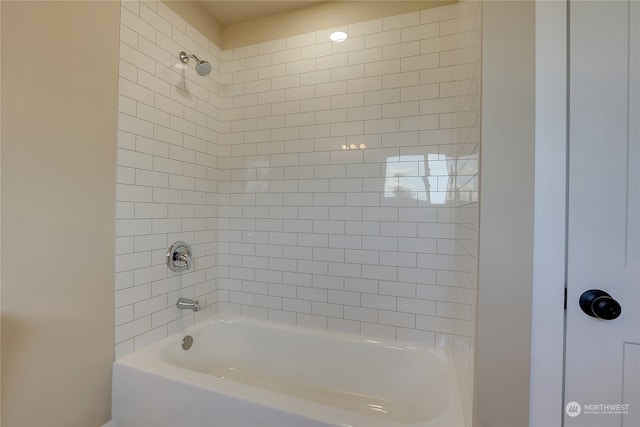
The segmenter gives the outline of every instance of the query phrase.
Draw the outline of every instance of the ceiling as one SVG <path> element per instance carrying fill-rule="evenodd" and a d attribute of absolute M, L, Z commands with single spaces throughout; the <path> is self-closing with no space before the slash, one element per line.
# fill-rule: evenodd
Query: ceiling
<path fill-rule="evenodd" d="M 318 0 L 314 1 L 303 0 L 273 1 L 266 0 L 258 1 L 244 1 L 246 0 L 224 1 L 200 0 L 200 2 L 216 19 L 223 27 L 225 26 L 260 18 L 275 14 L 326 2 Z"/>
<path fill-rule="evenodd" d="M 426 9 L 456 2 L 458 0 L 164 0 L 165 4 L 199 31 L 223 49 L 230 49 L 333 27 Z"/>

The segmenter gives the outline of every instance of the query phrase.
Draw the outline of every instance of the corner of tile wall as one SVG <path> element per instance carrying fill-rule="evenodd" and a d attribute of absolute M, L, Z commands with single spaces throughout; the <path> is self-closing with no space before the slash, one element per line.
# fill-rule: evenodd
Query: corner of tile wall
<path fill-rule="evenodd" d="M 219 79 L 223 53 L 161 2 L 151 1 L 122 1 L 117 169 L 115 282 L 116 358 L 125 355 L 191 325 L 200 317 L 209 315 L 215 310 L 217 299 L 216 279 L 227 272 L 217 261 L 219 250 L 217 234 L 218 182 L 221 177 L 217 162 L 227 153 L 218 143 L 219 134 L 226 128 L 220 118 L 220 111 L 224 106 Z M 180 240 L 191 244 L 194 258 L 192 271 L 182 274 L 170 272 L 165 263 L 166 251 L 170 244 Z M 184 67 L 177 55 L 184 50 L 212 63 L 212 73 L 204 78 L 196 74 L 192 62 Z M 205 310 L 196 314 L 183 312 L 175 307 L 176 300 L 181 296 L 199 299 Z"/>

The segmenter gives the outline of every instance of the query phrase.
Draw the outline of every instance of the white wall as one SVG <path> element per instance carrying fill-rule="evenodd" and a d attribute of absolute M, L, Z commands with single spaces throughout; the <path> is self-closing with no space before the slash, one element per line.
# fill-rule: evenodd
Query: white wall
<path fill-rule="evenodd" d="M 179 311 L 173 306 L 179 294 L 198 298 L 217 311 L 334 330 L 445 345 L 455 344 L 469 350 L 474 333 L 475 275 L 477 252 L 477 179 L 479 132 L 479 25 L 477 4 L 458 4 L 348 25 L 349 40 L 338 44 L 328 41 L 329 29 L 222 52 L 160 2 L 123 2 L 121 42 L 116 281 L 116 343 L 121 356 L 195 322 L 193 314 Z M 174 239 L 194 243 L 195 271 L 187 274 L 169 274 L 163 260 L 166 248 Z M 183 73 L 171 67 L 184 47 L 213 63 L 214 70 L 208 78 L 197 78 L 191 66 Z M 425 165 L 431 166 L 430 192 L 425 191 Z M 353 144 L 364 149 L 342 149 Z"/>
<path fill-rule="evenodd" d="M 566 211 L 567 143 L 567 1 L 537 1 L 536 6 L 536 169 L 534 265 L 532 304 L 532 335 L 530 425 L 534 427 L 542 427 L 561 424 L 563 415 L 564 311 Z"/>
<path fill-rule="evenodd" d="M 341 27 L 351 36 L 343 43 L 331 43 L 328 38 L 333 28 L 230 50 L 232 60 L 223 64 L 224 92 L 230 100 L 222 115 L 226 127 L 219 144 L 231 147 L 231 156 L 220 166 L 228 173 L 217 189 L 225 199 L 219 210 L 221 251 L 220 264 L 229 265 L 229 276 L 219 279 L 219 310 L 332 330 L 435 343 L 473 335 L 474 282 L 459 272 L 475 268 L 476 188 L 478 128 L 473 129 L 479 106 L 471 88 L 478 88 L 477 78 L 460 83 L 460 57 L 456 49 L 471 39 L 475 8 L 453 5 Z M 467 132 L 457 130 L 457 107 L 466 108 Z M 431 193 L 424 187 L 425 166 L 431 167 Z M 469 226 L 456 229 L 456 220 Z M 473 93 L 459 98 L 462 89 Z"/>
<path fill-rule="evenodd" d="M 217 272 L 215 260 L 216 243 L 217 169 L 218 157 L 223 154 L 216 143 L 221 124 L 218 119 L 218 112 L 223 102 L 219 95 L 220 86 L 216 81 L 222 52 L 161 2 L 122 2 L 118 135 L 116 212 L 115 305 L 117 358 L 194 323 L 194 313 L 179 310 L 174 306 L 180 296 L 199 299 L 203 307 L 210 307 L 197 315 L 203 316 L 213 309 Z M 166 251 L 170 244 L 180 240 L 190 243 L 194 254 L 194 268 L 186 274 L 169 272 L 165 262 Z M 179 62 L 178 53 L 184 49 L 210 62 L 214 69 L 208 77 L 200 77 L 194 72 L 193 60 L 183 69 L 174 67 Z"/>
<path fill-rule="evenodd" d="M 475 8 L 472 30 L 466 33 L 468 40 L 463 41 L 458 50 L 459 61 L 461 65 L 458 76 L 461 85 L 458 105 L 456 109 L 458 113 L 456 124 L 458 134 L 457 141 L 468 145 L 475 148 L 467 163 L 460 165 L 463 169 L 472 170 L 474 174 L 462 172 L 463 176 L 472 175 L 472 179 L 468 180 L 468 185 L 477 186 L 478 176 L 478 166 L 480 146 L 480 126 L 481 122 L 480 111 L 481 96 L 480 89 L 481 60 L 480 56 L 481 36 L 481 6 L 479 2 L 470 1 L 464 7 Z M 477 202 L 467 206 L 475 210 L 473 217 L 461 218 L 456 220 L 456 236 L 463 236 L 471 232 L 476 233 L 476 239 L 456 239 L 456 254 L 465 255 L 457 258 L 463 262 L 456 267 L 457 275 L 461 276 L 456 282 L 465 283 L 477 290 L 478 250 L 478 221 Z M 464 414 L 467 425 L 471 425 L 472 419 L 475 340 L 471 340 L 469 351 L 456 352 L 456 366 L 463 405 Z M 472 319 L 476 318 L 477 312 L 476 301 L 470 302 L 472 311 Z M 466 210 L 456 209 L 456 215 L 464 217 Z"/>

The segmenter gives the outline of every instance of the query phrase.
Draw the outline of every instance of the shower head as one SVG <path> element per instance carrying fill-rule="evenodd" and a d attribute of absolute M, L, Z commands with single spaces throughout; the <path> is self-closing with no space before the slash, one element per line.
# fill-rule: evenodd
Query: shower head
<path fill-rule="evenodd" d="M 196 72 L 201 76 L 205 76 L 209 74 L 210 73 L 212 68 L 209 62 L 205 61 L 199 61 L 197 65 L 195 67 Z"/>
<path fill-rule="evenodd" d="M 204 60 L 200 60 L 196 55 L 192 54 L 188 54 L 183 51 L 179 53 L 179 57 L 182 63 L 187 64 L 189 60 L 189 58 L 193 58 L 196 62 L 195 69 L 199 76 L 205 76 L 210 73 L 212 68 L 209 62 Z"/>

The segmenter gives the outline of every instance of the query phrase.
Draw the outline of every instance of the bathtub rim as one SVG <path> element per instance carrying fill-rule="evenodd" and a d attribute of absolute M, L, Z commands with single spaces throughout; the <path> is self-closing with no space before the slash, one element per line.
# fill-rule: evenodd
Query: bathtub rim
<path fill-rule="evenodd" d="M 117 359 L 114 363 L 114 377 L 118 366 L 136 370 L 199 388 L 223 394 L 260 406 L 269 407 L 336 426 L 416 427 L 427 426 L 464 426 L 465 424 L 453 349 L 399 340 L 393 340 L 306 327 L 240 316 L 231 316 L 216 314 L 137 351 Z M 389 420 L 380 419 L 344 409 L 256 387 L 250 385 L 222 379 L 215 376 L 174 364 L 164 359 L 163 352 L 169 346 L 174 346 L 182 341 L 183 337 L 207 326 L 232 322 L 249 323 L 282 330 L 321 336 L 335 340 L 364 343 L 366 345 L 378 345 L 429 353 L 445 365 L 448 384 L 449 406 L 442 416 L 424 422 L 399 424 Z"/>

